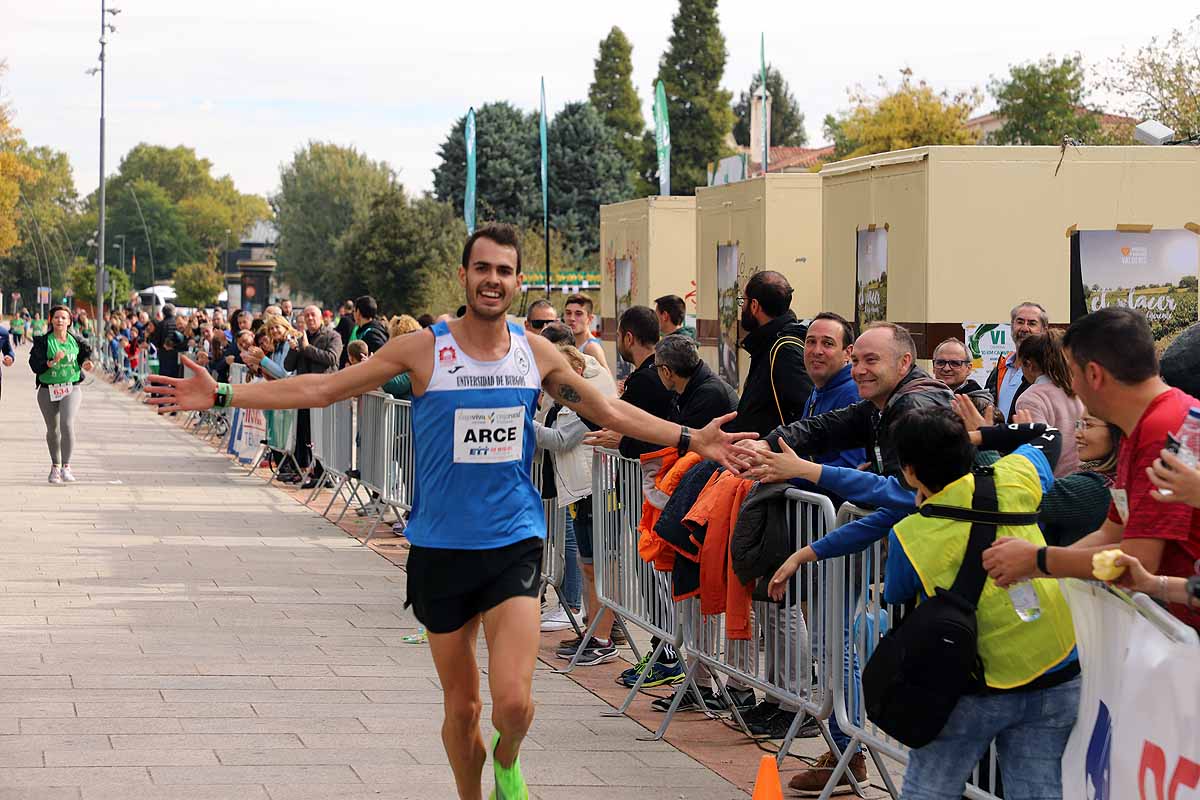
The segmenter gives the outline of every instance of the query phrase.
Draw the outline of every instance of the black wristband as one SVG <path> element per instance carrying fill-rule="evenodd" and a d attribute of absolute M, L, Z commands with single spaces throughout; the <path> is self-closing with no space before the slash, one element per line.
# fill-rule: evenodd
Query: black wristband
<path fill-rule="evenodd" d="M 677 452 L 681 457 L 689 451 L 691 440 L 691 435 L 687 426 L 681 426 L 680 437 L 677 446 Z"/>
<path fill-rule="evenodd" d="M 1047 555 L 1048 547 L 1044 546 L 1039 548 L 1038 549 L 1036 555 L 1036 565 L 1038 570 L 1043 574 L 1049 576 L 1050 574 L 1047 564 Z"/>

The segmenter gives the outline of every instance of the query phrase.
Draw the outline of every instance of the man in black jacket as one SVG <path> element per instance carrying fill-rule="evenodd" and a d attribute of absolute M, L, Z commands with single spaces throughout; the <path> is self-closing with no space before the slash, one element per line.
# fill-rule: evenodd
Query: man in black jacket
<path fill-rule="evenodd" d="M 185 348 L 186 342 L 183 333 L 179 331 L 175 314 L 175 308 L 171 303 L 163 306 L 163 318 L 157 327 L 151 342 L 157 348 L 159 364 L 159 374 L 177 378 L 182 376 L 179 361 L 179 353 Z"/>
<path fill-rule="evenodd" d="M 343 347 L 339 334 L 330 326 L 324 324 L 320 308 L 311 304 L 300 313 L 301 335 L 295 346 L 288 353 L 284 361 L 285 370 L 298 374 L 322 374 L 336 371 Z M 311 431 L 310 410 L 300 409 L 297 416 L 297 429 L 296 458 L 301 469 L 307 468 L 311 461 Z M 317 465 L 303 488 L 312 489 L 320 477 L 320 466 Z"/>
<path fill-rule="evenodd" d="M 785 277 L 774 270 L 754 273 L 745 286 L 741 316 L 741 327 L 746 334 L 740 346 L 750 354 L 750 365 L 738 408 L 738 417 L 729 425 L 732 431 L 752 431 L 764 436 L 776 428 L 800 418 L 813 387 L 804 364 L 804 343 L 806 328 L 790 309 L 793 290 Z"/>
<path fill-rule="evenodd" d="M 354 316 L 354 303 L 347 299 L 340 308 L 338 319 L 335 328 L 343 344 L 343 348 L 338 365 L 339 369 L 346 366 L 348 358 L 345 346 L 349 343 L 355 326 Z"/>
<path fill-rule="evenodd" d="M 376 301 L 372 296 L 365 295 L 358 298 L 355 302 L 354 315 L 357 325 L 350 340 L 361 340 L 366 343 L 369 353 L 373 354 L 385 345 L 389 338 L 388 332 L 385 324 L 377 318 L 378 308 Z"/>
<path fill-rule="evenodd" d="M 819 454 L 856 447 L 865 447 L 871 469 L 879 474 L 900 476 L 901 472 L 894 446 L 891 426 L 899 416 L 910 409 L 934 406 L 950 407 L 952 394 L 944 384 L 928 375 L 914 363 L 915 345 L 907 329 L 889 322 L 875 322 L 856 341 L 852 355 L 852 375 L 859 389 L 860 402 L 839 410 L 799 420 L 778 428 L 767 435 L 764 443 L 779 452 L 779 439 L 784 439 L 797 453 Z"/>
<path fill-rule="evenodd" d="M 736 410 L 738 403 L 737 392 L 719 377 L 701 360 L 694 340 L 682 334 L 674 334 L 661 339 L 655 347 L 655 367 L 662 384 L 675 394 L 670 420 L 694 429 L 702 428 L 714 419 Z"/>

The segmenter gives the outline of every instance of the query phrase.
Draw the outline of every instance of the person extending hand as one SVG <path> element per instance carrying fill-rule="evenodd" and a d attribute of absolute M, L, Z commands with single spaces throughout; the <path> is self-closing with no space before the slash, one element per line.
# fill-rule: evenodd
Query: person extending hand
<path fill-rule="evenodd" d="M 793 554 L 779 567 L 771 579 L 767 590 L 770 597 L 777 602 L 782 601 L 786 595 L 787 583 L 796 573 L 802 565 L 817 561 L 817 555 L 809 545 Z"/>
<path fill-rule="evenodd" d="M 1164 449 L 1150 467 L 1146 468 L 1146 474 L 1156 488 L 1150 491 L 1150 495 L 1157 501 L 1165 503 L 1184 503 L 1200 509 L 1200 470 L 1190 467 L 1173 452 Z"/>
<path fill-rule="evenodd" d="M 814 483 L 819 479 L 822 465 L 800 458 L 783 438 L 779 438 L 781 452 L 777 453 L 768 448 L 755 449 L 751 458 L 752 467 L 744 476 L 765 483 L 775 483 L 788 481 L 794 479 L 804 479 Z"/>

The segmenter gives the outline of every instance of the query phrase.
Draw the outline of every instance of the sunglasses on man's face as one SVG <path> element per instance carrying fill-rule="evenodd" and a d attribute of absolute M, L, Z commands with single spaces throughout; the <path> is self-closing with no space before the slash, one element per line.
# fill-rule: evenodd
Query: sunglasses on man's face
<path fill-rule="evenodd" d="M 529 320 L 530 326 L 535 330 L 540 330 L 546 326 L 546 325 L 554 323 L 558 321 L 557 319 L 550 319 L 546 320 Z"/>
<path fill-rule="evenodd" d="M 935 359 L 933 362 L 934 367 L 938 369 L 949 368 L 960 368 L 969 364 L 970 362 L 966 360 Z"/>

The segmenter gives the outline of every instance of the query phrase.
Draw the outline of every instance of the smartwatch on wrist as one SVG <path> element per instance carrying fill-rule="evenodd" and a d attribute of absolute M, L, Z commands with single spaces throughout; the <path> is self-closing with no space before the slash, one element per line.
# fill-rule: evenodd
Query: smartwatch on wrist
<path fill-rule="evenodd" d="M 218 383 L 215 391 L 213 408 L 225 408 L 229 407 L 232 397 L 232 387 L 227 383 Z"/>
<path fill-rule="evenodd" d="M 1048 547 L 1044 546 L 1039 548 L 1036 553 L 1036 565 L 1038 570 L 1043 574 L 1049 576 L 1050 572 L 1047 565 L 1047 553 Z"/>
<path fill-rule="evenodd" d="M 691 434 L 689 428 L 686 426 L 681 426 L 680 437 L 677 446 L 678 455 L 682 457 L 684 455 L 690 450 Z"/>

